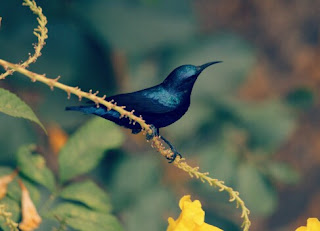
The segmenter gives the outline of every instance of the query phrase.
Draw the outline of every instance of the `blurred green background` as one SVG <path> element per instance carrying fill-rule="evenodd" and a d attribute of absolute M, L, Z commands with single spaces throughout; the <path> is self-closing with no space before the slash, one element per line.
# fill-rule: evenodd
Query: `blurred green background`
<path fill-rule="evenodd" d="M 96 0 L 88 1 L 58 0 L 52 1 L 42 0 L 37 2 L 48 19 L 49 38 L 38 61 L 30 66 L 30 70 L 54 78 L 61 74 L 61 82 L 74 86 L 78 86 L 85 91 L 98 90 L 107 96 L 141 89 L 160 83 L 174 67 L 184 64 L 198 65 L 222 59 L 223 63 L 208 69 L 201 75 L 194 87 L 190 109 L 182 119 L 160 132 L 171 141 L 189 162 L 223 181 L 238 191 L 251 211 L 252 230 L 292 230 L 305 222 L 307 217 L 320 217 L 320 167 L 320 110 L 318 90 L 320 85 L 320 52 L 319 1 L 292 1 L 196 0 Z M 107 151 L 90 175 L 109 195 L 114 213 L 127 231 L 149 230 L 160 231 L 166 229 L 168 216 L 178 217 L 178 200 L 182 195 L 191 194 L 193 198 L 201 201 L 206 212 L 206 222 L 230 231 L 239 231 L 240 211 L 235 209 L 235 205 L 229 203 L 226 193 L 219 193 L 206 185 L 190 179 L 156 153 L 141 135 L 133 135 L 121 128 L 114 128 L 121 131 L 125 138 L 113 137 L 121 143 L 121 147 Z M 0 86 L 15 93 L 30 105 L 51 134 L 52 128 L 57 128 L 71 135 L 91 117 L 83 114 L 63 111 L 65 106 L 78 104 L 75 96 L 68 101 L 65 93 L 57 89 L 53 92 L 47 87 L 38 83 L 32 84 L 30 80 L 17 74 L 0 81 Z M 0 30 L 0 58 L 16 63 L 26 59 L 33 52 L 31 44 L 37 41 L 31 32 L 36 25 L 35 16 L 17 0 L 0 2 L 0 15 L 3 19 Z M 57 157 L 47 137 L 40 128 L 30 122 L 0 114 L 0 164 L 14 166 L 16 150 L 23 144 L 36 143 L 52 169 L 57 173 L 58 165 Z M 47 230 L 45 224 L 38 230 Z M 99 135 L 92 132 L 89 136 Z"/>

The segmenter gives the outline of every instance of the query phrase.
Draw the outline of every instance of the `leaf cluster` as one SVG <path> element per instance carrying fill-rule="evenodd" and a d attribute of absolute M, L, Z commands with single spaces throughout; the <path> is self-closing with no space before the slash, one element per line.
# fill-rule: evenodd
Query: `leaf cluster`
<path fill-rule="evenodd" d="M 59 161 L 60 165 L 58 175 L 60 177 L 56 178 L 53 172 L 47 167 L 45 158 L 41 154 L 37 153 L 35 145 L 27 145 L 23 146 L 17 151 L 16 158 L 20 176 L 30 193 L 32 199 L 37 204 L 44 200 L 45 201 L 40 208 L 40 215 L 52 220 L 59 222 L 78 230 L 122 230 L 121 226 L 118 221 L 111 213 L 111 202 L 107 193 L 93 181 L 89 179 L 73 182 L 74 178 L 87 173 L 98 165 L 99 162 L 108 150 L 117 148 L 123 143 L 123 137 L 118 127 L 110 123 L 106 123 L 101 119 L 95 118 L 87 123 L 74 134 L 69 140 L 59 154 Z M 9 185 L 7 196 L 3 199 L 0 202 L 8 207 L 9 212 L 13 214 L 12 219 L 18 222 L 20 215 L 20 199 L 21 191 L 16 181 Z M 0 167 L 0 175 L 8 174 L 12 169 L 5 167 Z M 86 137 L 94 137 L 98 133 L 103 141 L 95 139 L 89 139 Z M 9 228 L 2 221 L 0 225 L 5 231 Z M 90 156 L 90 160 L 86 159 L 85 156 Z M 46 225 L 46 221 L 44 221 L 43 227 Z M 81 155 L 75 155 L 80 153 L 84 153 Z"/>

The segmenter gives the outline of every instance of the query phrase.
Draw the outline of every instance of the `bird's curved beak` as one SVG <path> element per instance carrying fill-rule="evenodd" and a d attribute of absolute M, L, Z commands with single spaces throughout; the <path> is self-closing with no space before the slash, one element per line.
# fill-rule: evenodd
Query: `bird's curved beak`
<path fill-rule="evenodd" d="M 202 66 L 197 66 L 197 69 L 199 73 L 200 73 L 206 68 L 212 65 L 223 62 L 221 61 L 213 61 L 215 62 L 211 62 L 201 65 Z"/>

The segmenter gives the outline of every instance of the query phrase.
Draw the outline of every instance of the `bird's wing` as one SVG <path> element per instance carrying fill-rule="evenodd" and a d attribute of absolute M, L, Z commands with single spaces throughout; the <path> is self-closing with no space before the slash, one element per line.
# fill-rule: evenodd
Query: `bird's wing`
<path fill-rule="evenodd" d="M 107 101 L 115 100 L 113 101 L 116 102 L 118 106 L 126 106 L 126 110 L 128 111 L 135 110 L 138 114 L 153 113 L 159 114 L 173 111 L 175 108 L 169 106 L 162 103 L 158 100 L 155 98 L 145 96 L 141 91 L 137 92 L 129 93 L 125 94 L 121 94 L 113 96 L 106 98 Z"/>

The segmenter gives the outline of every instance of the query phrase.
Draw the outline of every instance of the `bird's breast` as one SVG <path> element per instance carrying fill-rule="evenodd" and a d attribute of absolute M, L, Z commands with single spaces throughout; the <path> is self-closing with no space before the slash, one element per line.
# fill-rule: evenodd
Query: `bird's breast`
<path fill-rule="evenodd" d="M 178 96 L 180 95 L 174 94 L 165 90 L 164 90 L 161 89 L 156 91 L 147 93 L 146 97 L 150 98 L 156 102 L 167 107 L 173 108 L 177 108 L 181 103 L 182 101 L 181 97 Z"/>

